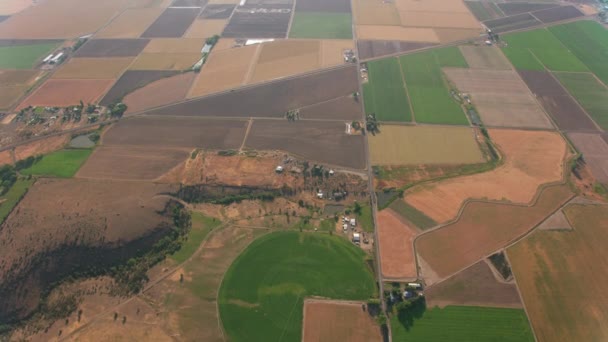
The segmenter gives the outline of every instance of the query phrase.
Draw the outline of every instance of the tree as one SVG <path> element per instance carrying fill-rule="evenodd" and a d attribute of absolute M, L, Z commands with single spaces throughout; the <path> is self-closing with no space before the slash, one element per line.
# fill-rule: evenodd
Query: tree
<path fill-rule="evenodd" d="M 359 94 L 358 92 L 354 92 L 353 95 L 354 100 L 357 102 L 359 101 Z"/>
<path fill-rule="evenodd" d="M 354 121 L 351 123 L 351 127 L 356 131 L 359 131 L 361 129 L 361 125 L 358 121 Z"/>
<path fill-rule="evenodd" d="M 357 202 L 354 203 L 354 207 L 353 211 L 358 215 L 361 215 L 362 210 L 362 206 Z"/>
<path fill-rule="evenodd" d="M 378 133 L 379 131 L 379 125 L 376 118 L 376 114 L 375 113 L 371 113 L 366 116 L 366 129 L 373 134 Z"/>
<path fill-rule="evenodd" d="M 291 110 L 286 112 L 286 115 L 285 115 L 288 121 L 295 121 L 299 119 L 299 109 L 294 109 L 296 110 Z"/>
<path fill-rule="evenodd" d="M 127 109 L 127 105 L 126 105 L 123 103 L 115 103 L 117 104 L 112 104 L 107 107 L 110 109 L 110 113 L 112 117 L 118 118 L 122 117 L 122 116 Z"/>
<path fill-rule="evenodd" d="M 96 109 L 96 106 L 90 103 L 88 105 L 87 103 L 86 111 L 88 114 L 92 114 Z"/>

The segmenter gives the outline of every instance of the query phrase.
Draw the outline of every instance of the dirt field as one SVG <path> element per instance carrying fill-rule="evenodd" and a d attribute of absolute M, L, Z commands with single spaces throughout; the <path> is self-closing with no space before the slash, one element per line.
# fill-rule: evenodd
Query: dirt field
<path fill-rule="evenodd" d="M 567 185 L 550 186 L 543 190 L 535 203 L 531 206 L 477 202 L 472 202 L 466 205 L 458 221 L 419 237 L 415 242 L 417 254 L 428 266 L 427 268 L 421 261 L 423 277 L 430 273 L 436 275 L 439 279 L 447 277 L 471 265 L 513 242 L 518 238 L 540 223 L 574 195 Z"/>
<path fill-rule="evenodd" d="M 290 122 L 286 120 L 254 120 L 245 144 L 246 147 L 258 150 L 282 150 L 306 160 L 314 161 L 356 169 L 364 169 L 366 165 L 364 154 L 364 141 L 361 135 L 346 135 L 345 130 L 345 125 L 339 122 L 307 121 Z"/>
<path fill-rule="evenodd" d="M 420 12 L 438 12 L 461 13 L 469 13 L 468 9 L 462 1 L 454 0 L 428 0 L 423 2 L 416 0 L 396 0 L 395 3 L 398 8 L 403 11 Z"/>
<path fill-rule="evenodd" d="M 407 10 L 409 11 L 399 11 L 401 19 L 401 25 L 407 27 L 419 27 L 442 28 L 464 28 L 479 29 L 480 25 L 474 17 L 468 12 L 455 13 L 447 12 L 439 12 L 435 11 L 431 12 L 416 12 Z"/>
<path fill-rule="evenodd" d="M 230 38 L 286 38 L 287 32 L 291 17 L 292 4 L 286 5 L 272 4 L 272 5 L 263 5 L 263 9 L 270 11 L 255 11 L 261 7 L 258 5 L 246 5 L 237 7 L 228 24 L 224 30 L 222 36 Z"/>
<path fill-rule="evenodd" d="M 330 301 L 322 301 L 314 300 L 305 300 L 304 305 L 304 317 L 302 337 L 302 342 L 339 341 L 368 342 L 376 341 L 381 342 L 382 338 L 379 327 L 368 313 L 361 308 L 365 303 Z"/>
<path fill-rule="evenodd" d="M 405 165 L 428 164 L 462 164 L 483 162 L 484 160 L 476 141 L 474 131 L 468 127 L 447 127 L 382 125 L 380 134 L 368 136 L 370 147 L 372 165 Z"/>
<path fill-rule="evenodd" d="M 171 71 L 167 70 L 163 71 L 137 70 L 127 70 L 116 82 L 100 102 L 104 106 L 119 100 L 128 94 L 148 84 L 164 78 L 172 76 L 177 74 L 177 71 Z M 156 99 L 150 98 L 150 102 Z M 129 110 L 133 110 L 130 107 Z"/>
<path fill-rule="evenodd" d="M 149 39 L 94 39 L 86 42 L 83 46 L 79 48 L 75 54 L 75 57 L 134 57 L 140 54 L 149 42 Z"/>
<path fill-rule="evenodd" d="M 203 40 L 199 39 L 177 38 L 157 38 L 155 39 L 151 39 L 142 52 L 145 53 L 186 53 L 201 54 L 201 50 L 205 43 Z"/>
<path fill-rule="evenodd" d="M 51 137 L 26 144 L 17 146 L 14 151 L 15 159 L 20 160 L 33 156 L 50 153 L 51 152 L 62 149 L 70 140 L 70 137 L 67 135 L 60 135 Z"/>
<path fill-rule="evenodd" d="M 245 47 L 228 49 L 217 51 L 213 51 L 206 62 L 190 91 L 188 97 L 191 98 L 238 87 L 244 84 L 248 76 L 251 67 L 254 62 L 253 60 L 256 53 L 260 47 L 258 44 Z"/>
<path fill-rule="evenodd" d="M 485 46 L 480 46 L 464 45 L 459 47 L 460 50 L 470 68 L 475 69 L 509 70 L 512 70 L 511 65 L 507 58 L 502 53 L 499 48 L 493 46 L 489 47 Z"/>
<path fill-rule="evenodd" d="M 512 268 L 524 301 L 531 324 L 539 341 L 602 341 L 608 339 L 608 317 L 605 309 L 608 304 L 604 287 L 608 278 L 603 266 L 607 256 L 605 246 L 607 241 L 608 211 L 606 206 L 584 205 L 570 205 L 565 210 L 566 215 L 575 228 L 571 231 L 537 231 L 525 240 L 508 249 L 508 255 L 512 264 Z M 572 297 L 572 293 L 579 294 Z"/>
<path fill-rule="evenodd" d="M 386 41 L 378 40 L 358 40 L 357 44 L 359 53 L 359 57 L 362 61 L 370 58 L 383 56 L 403 52 L 407 52 L 433 46 L 436 45 L 432 43 L 416 42 Z"/>
<path fill-rule="evenodd" d="M 507 31 L 523 29 L 529 28 L 543 24 L 529 13 L 522 14 L 496 19 L 485 21 L 484 24 L 495 32 L 500 33 Z"/>
<path fill-rule="evenodd" d="M 440 39 L 434 30 L 430 28 L 419 28 L 395 26 L 367 25 L 356 25 L 357 38 L 365 40 L 385 40 L 398 41 L 421 42 L 439 43 Z"/>
<path fill-rule="evenodd" d="M 468 41 L 472 39 L 478 38 L 483 35 L 483 30 L 479 29 L 469 29 L 447 28 L 435 28 L 434 31 L 438 37 L 441 44 L 443 44 L 462 40 L 466 40 Z"/>
<path fill-rule="evenodd" d="M 353 96 L 344 96 L 338 98 L 317 104 L 301 108 L 300 111 L 300 117 L 306 119 L 329 119 L 350 121 L 355 120 L 360 120 L 362 117 L 362 113 L 360 103 L 354 100 Z"/>
<path fill-rule="evenodd" d="M 102 137 L 102 144 L 108 146 L 135 146 L 148 147 L 161 146 L 167 148 L 197 148 L 220 149 L 238 149 L 242 143 L 247 125 L 247 121 L 237 120 L 224 120 L 172 117 L 135 117 L 122 120 L 110 128 Z"/>
<path fill-rule="evenodd" d="M 470 94 L 473 103 L 476 107 L 485 125 L 497 127 L 510 127 L 553 128 L 552 123 L 515 71 L 509 70 L 490 70 L 445 68 L 444 71 L 450 80 L 455 84 L 459 91 Z"/>
<path fill-rule="evenodd" d="M 5 16 L 11 15 L 19 12 L 23 10 L 32 5 L 32 0 L 8 0 L 1 3 L 0 4 L 0 15 Z"/>
<path fill-rule="evenodd" d="M 132 62 L 134 58 L 128 57 L 123 57 L 121 58 L 72 58 L 56 72 L 52 76 L 53 79 L 117 79 Z"/>
<path fill-rule="evenodd" d="M 537 18 L 544 23 L 550 23 L 563 20 L 571 19 L 584 16 L 585 15 L 574 6 L 564 6 L 562 7 L 557 7 L 533 12 L 532 14 Z"/>
<path fill-rule="evenodd" d="M 417 267 L 413 247 L 413 242 L 416 235 L 417 231 L 401 219 L 398 214 L 391 209 L 385 209 L 378 212 L 378 235 L 381 258 L 381 267 L 383 277 L 391 279 L 406 279 L 413 280 L 417 279 Z"/>
<path fill-rule="evenodd" d="M 537 229 L 542 230 L 571 230 L 572 228 L 562 210 L 555 213 L 546 219 L 542 224 L 537 227 Z"/>
<path fill-rule="evenodd" d="M 143 8 L 139 9 L 127 9 L 117 18 L 99 32 L 95 34 L 95 38 L 138 38 L 160 15 L 164 10 L 161 8 Z"/>
<path fill-rule="evenodd" d="M 314 70 L 321 66 L 321 45 L 320 41 L 312 40 L 281 40 L 279 41 L 263 44 L 259 53 L 256 65 L 249 81 L 255 83 Z"/>
<path fill-rule="evenodd" d="M 146 38 L 175 38 L 182 37 L 199 14 L 201 8 L 167 8 L 143 33 L 141 37 Z"/>
<path fill-rule="evenodd" d="M 221 35 L 228 21 L 224 19 L 222 20 L 198 19 L 193 22 L 193 23 L 188 30 L 184 36 L 184 37 L 189 38 L 208 38 L 214 35 Z"/>
<path fill-rule="evenodd" d="M 51 106 L 64 107 L 77 104 L 82 100 L 85 103 L 96 103 L 111 86 L 115 80 L 70 80 L 52 79 L 47 81 L 39 88 L 22 102 L 18 108 L 24 108 L 30 105 L 35 106 Z"/>
<path fill-rule="evenodd" d="M 142 53 L 137 58 L 130 66 L 130 70 L 186 70 L 190 68 L 202 58 L 200 52 L 196 53 Z"/>
<path fill-rule="evenodd" d="M 544 108 L 553 118 L 560 129 L 565 130 L 597 130 L 594 123 L 578 104 L 573 99 L 556 79 L 549 72 L 533 71 L 518 71 L 527 85 L 540 101 Z"/>
<path fill-rule="evenodd" d="M 128 106 L 127 114 L 133 113 L 176 102 L 184 100 L 196 76 L 194 72 L 184 73 L 160 79 L 152 82 L 143 87 L 138 89 L 127 95 L 123 98 L 123 102 Z"/>
<path fill-rule="evenodd" d="M 353 40 L 337 40 L 334 39 L 330 40 L 321 40 L 321 52 L 320 50 L 321 57 L 321 66 L 326 67 L 343 64 L 344 62 L 343 55 L 343 51 L 347 49 L 354 50 L 355 46 Z"/>
<path fill-rule="evenodd" d="M 404 197 L 405 201 L 424 213 L 437 222 L 446 222 L 454 219 L 462 206 L 467 199 L 484 199 L 498 201 L 502 200 L 517 203 L 528 203 L 532 201 L 540 185 L 547 183 L 560 181 L 563 177 L 563 164 L 567 151 L 567 145 L 560 135 L 552 132 L 507 130 L 494 129 L 489 131 L 491 138 L 501 151 L 503 158 L 503 164 L 491 171 L 473 175 L 449 179 L 431 184 L 412 188 Z"/>
<path fill-rule="evenodd" d="M 40 74 L 40 71 L 34 70 L 0 70 L 0 84 L 3 86 L 19 85 L 28 83 L 38 75 Z"/>
<path fill-rule="evenodd" d="M 0 109 L 8 109 L 12 106 L 16 104 L 19 98 L 27 91 L 28 87 L 27 85 L 23 85 L 5 86 L 0 85 Z"/>
<path fill-rule="evenodd" d="M 508 16 L 525 13 L 533 11 L 545 9 L 560 6 L 558 3 L 536 3 L 514 2 L 507 2 L 505 3 L 498 3 L 497 6 Z"/>
<path fill-rule="evenodd" d="M 12 155 L 10 151 L 2 151 L 4 152 L 0 152 L 0 165 L 13 164 L 13 159 Z"/>
<path fill-rule="evenodd" d="M 236 6 L 231 4 L 209 4 L 205 6 L 203 12 L 199 16 L 200 19 L 228 19 L 231 15 L 233 11 Z"/>
<path fill-rule="evenodd" d="M 110 179 L 113 180 L 155 180 L 181 163 L 189 157 L 190 149 L 166 149 L 158 147 L 151 148 L 145 147 L 113 146 L 100 146 L 93 153 L 77 173 L 76 178 Z"/>
<path fill-rule="evenodd" d="M 453 305 L 485 306 L 496 307 L 500 307 L 521 308 L 522 306 L 515 283 L 506 283 L 501 280 L 497 280 L 497 275 L 495 275 L 486 261 L 479 261 L 479 262 L 450 278 L 425 290 L 425 296 L 429 307 Z"/>
<path fill-rule="evenodd" d="M 0 109 L 7 109 L 16 103 L 19 99 L 35 82 L 41 71 L 33 70 L 0 70 Z"/>
<path fill-rule="evenodd" d="M 382 2 L 371 0 L 358 0 L 353 1 L 354 9 L 354 14 L 356 25 L 401 25 L 401 20 L 398 11 L 394 3 L 388 2 Z"/>
<path fill-rule="evenodd" d="M 578 151 L 582 153 L 583 157 L 595 178 L 601 183 L 608 184 L 608 143 L 598 134 L 574 133 L 570 133 L 568 136 Z"/>

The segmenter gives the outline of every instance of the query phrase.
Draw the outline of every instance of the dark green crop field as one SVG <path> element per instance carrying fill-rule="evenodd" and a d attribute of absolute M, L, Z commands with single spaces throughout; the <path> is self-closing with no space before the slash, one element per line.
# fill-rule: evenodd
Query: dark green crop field
<path fill-rule="evenodd" d="M 385 59 L 374 61 L 368 63 L 369 81 L 364 88 L 364 98 L 366 109 L 366 114 L 375 113 L 378 121 L 411 121 L 411 113 L 405 90 L 398 59 L 394 58 Z"/>

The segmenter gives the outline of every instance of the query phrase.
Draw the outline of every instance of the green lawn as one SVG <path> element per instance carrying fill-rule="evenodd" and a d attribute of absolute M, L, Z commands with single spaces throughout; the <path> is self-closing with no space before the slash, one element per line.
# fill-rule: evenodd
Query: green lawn
<path fill-rule="evenodd" d="M 192 226 L 186 241 L 182 245 L 181 249 L 171 256 L 172 259 L 179 263 L 186 261 L 198 248 L 209 233 L 222 223 L 214 218 L 208 217 L 198 212 L 191 212 L 191 218 Z"/>
<path fill-rule="evenodd" d="M 306 12 L 296 12 L 292 20 L 291 28 L 289 34 L 289 38 L 333 39 L 352 39 L 352 18 L 350 13 L 328 13 Z"/>
<path fill-rule="evenodd" d="M 366 114 L 375 113 L 378 121 L 411 121 L 411 113 L 403 81 L 398 59 L 396 58 L 385 59 L 374 61 L 368 63 L 369 81 L 364 88 L 364 98 L 366 110 Z"/>
<path fill-rule="evenodd" d="M 0 223 L 4 222 L 6 218 L 12 210 L 18 203 L 31 185 L 33 184 L 33 180 L 17 180 L 6 194 L 0 197 L 3 201 L 0 205 Z"/>
<path fill-rule="evenodd" d="M 309 296 L 320 296 L 337 299 L 358 300 L 366 300 L 377 295 L 374 278 L 364 261 L 365 253 L 341 237 L 318 233 L 302 233 L 291 231 L 282 231 L 268 234 L 254 241 L 234 262 L 225 275 L 219 294 L 219 307 L 221 319 L 228 339 L 232 341 L 301 341 L 303 310 L 303 299 Z"/>
<path fill-rule="evenodd" d="M 448 86 L 441 69 L 443 67 L 456 67 L 467 68 L 467 63 L 457 47 L 448 47 L 415 54 L 401 56 L 400 61 L 404 75 L 406 85 L 413 108 L 415 120 L 422 123 L 467 125 L 468 121 L 460 105 L 451 95 Z"/>
<path fill-rule="evenodd" d="M 372 214 L 372 210 L 370 205 L 363 205 L 361 208 L 361 214 L 357 215 L 357 217 L 358 223 L 365 232 L 370 232 L 370 233 L 374 231 L 374 227 Z"/>
<path fill-rule="evenodd" d="M 68 149 L 66 150 L 62 150 L 43 156 L 41 160 L 37 162 L 29 168 L 21 170 L 20 173 L 26 175 L 30 175 L 53 176 L 63 178 L 71 178 L 92 153 L 92 149 Z"/>
<path fill-rule="evenodd" d="M 520 309 L 458 306 L 448 306 L 442 309 L 438 307 L 424 311 L 421 317 L 408 316 L 404 315 L 391 317 L 391 324 L 393 341 L 474 341 L 478 342 L 489 341 L 513 342 L 534 341 L 530 326 L 524 310 Z"/>
<path fill-rule="evenodd" d="M 503 50 L 514 66 L 519 69 L 526 70 L 544 70 L 543 65 L 548 69 L 554 71 L 566 71 L 579 72 L 588 71 L 587 67 L 573 54 L 547 29 L 539 29 L 535 30 L 506 35 L 502 38 L 508 45 Z"/>
<path fill-rule="evenodd" d="M 594 21 L 579 21 L 577 22 L 551 27 L 549 30 L 598 77 L 603 83 L 608 85 L 608 64 L 605 57 L 608 56 L 608 31 L 598 23 Z"/>
<path fill-rule="evenodd" d="M 4 46 L 0 47 L 0 69 L 29 69 L 33 67 L 36 62 L 41 58 L 43 58 L 59 45 L 56 43 L 46 43 L 44 44 L 12 46 Z"/>
<path fill-rule="evenodd" d="M 593 119 L 599 125 L 605 130 L 608 130 L 608 89 L 591 74 L 587 73 L 554 73 L 559 80 L 576 99 Z"/>

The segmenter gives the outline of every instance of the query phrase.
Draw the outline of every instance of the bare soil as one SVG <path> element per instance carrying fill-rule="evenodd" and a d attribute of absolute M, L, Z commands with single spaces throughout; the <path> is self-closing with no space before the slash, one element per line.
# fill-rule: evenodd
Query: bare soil
<path fill-rule="evenodd" d="M 432 28 L 421 28 L 394 26 L 370 25 L 356 25 L 357 37 L 364 40 L 371 40 L 375 39 L 382 40 L 398 41 L 419 42 L 440 43 L 440 38 Z"/>
<path fill-rule="evenodd" d="M 560 7 L 556 7 L 533 12 L 532 14 L 541 21 L 545 24 L 584 16 L 585 15 L 574 6 L 564 6 Z"/>
<path fill-rule="evenodd" d="M 144 53 L 140 54 L 130 67 L 131 70 L 175 70 L 177 71 L 189 69 L 201 59 L 201 54 L 200 53 Z"/>
<path fill-rule="evenodd" d="M 182 37 L 187 30 L 197 17 L 202 9 L 198 8 L 167 8 L 143 33 L 141 37 L 144 38 L 175 38 Z"/>
<path fill-rule="evenodd" d="M 200 52 L 205 43 L 202 39 L 182 38 L 154 38 L 156 39 L 151 39 L 142 52 L 145 53 L 196 53 L 200 54 Z"/>
<path fill-rule="evenodd" d="M 538 226 L 538 229 L 543 230 L 571 230 L 572 228 L 562 210 L 560 210 L 555 213 L 546 219 L 542 224 Z"/>
<path fill-rule="evenodd" d="M 602 183 L 608 184 L 608 144 L 599 134 L 587 133 L 571 133 L 567 135 L 570 138 L 574 145 L 583 155 L 584 160 L 595 178 Z"/>
<path fill-rule="evenodd" d="M 464 45 L 459 47 L 460 50 L 470 68 L 475 69 L 509 70 L 512 70 L 511 65 L 499 48 L 494 46 L 482 46 Z"/>
<path fill-rule="evenodd" d="M 161 71 L 153 70 L 128 70 L 117 80 L 109 91 L 108 91 L 100 102 L 103 105 L 108 105 L 122 99 L 128 94 L 157 80 L 172 76 L 177 74 L 177 71 L 173 71 L 165 70 Z M 152 97 L 148 101 L 153 102 L 157 100 Z M 128 108 L 129 112 L 134 109 Z M 162 96 L 160 94 L 154 94 Z"/>
<path fill-rule="evenodd" d="M 468 12 L 453 13 L 449 12 L 440 12 L 436 11 L 428 12 L 422 12 L 406 10 L 407 11 L 399 11 L 401 19 L 401 25 L 407 27 L 419 27 L 442 28 L 462 28 L 479 29 L 479 24 L 475 17 Z"/>
<path fill-rule="evenodd" d="M 86 57 L 90 58 L 95 57 L 134 57 L 140 54 L 149 42 L 149 39 L 93 39 L 88 41 L 77 50 L 75 57 Z"/>
<path fill-rule="evenodd" d="M 163 11 L 163 8 L 142 8 L 140 9 L 127 9 L 117 18 L 95 35 L 96 38 L 138 38 L 160 15 Z"/>
<path fill-rule="evenodd" d="M 59 135 L 17 146 L 14 151 L 15 159 L 20 160 L 25 159 L 31 156 L 46 154 L 61 149 L 68 143 L 70 139 L 70 135 Z"/>
<path fill-rule="evenodd" d="M 184 37 L 189 38 L 207 38 L 211 37 L 215 35 L 220 35 L 224 29 L 228 21 L 224 19 L 213 19 L 215 20 L 207 19 L 196 19 L 193 23 L 188 30 L 184 36 Z"/>
<path fill-rule="evenodd" d="M 302 338 L 302 342 L 324 341 L 328 342 L 333 341 L 337 341 L 370 342 L 374 341 L 381 342 L 382 338 L 379 327 L 367 311 L 363 310 L 364 303 L 356 302 L 324 301 L 313 299 L 304 300 L 304 317 Z"/>
<path fill-rule="evenodd" d="M 127 68 L 133 61 L 133 57 L 120 57 L 118 58 L 72 58 L 56 72 L 53 75 L 53 79 L 117 79 Z"/>
<path fill-rule="evenodd" d="M 102 96 L 107 92 L 114 82 L 112 79 L 98 79 L 76 80 L 51 79 L 47 81 L 33 93 L 29 96 L 18 106 L 18 110 L 30 106 L 39 106 L 64 107 L 79 104 L 81 100 L 85 103 L 97 103 Z"/>
<path fill-rule="evenodd" d="M 183 73 L 171 76 L 154 81 L 134 91 L 123 98 L 123 101 L 128 107 L 126 114 L 142 111 L 156 107 L 166 105 L 184 100 L 196 76 L 194 72 Z"/>
<path fill-rule="evenodd" d="M 0 15 L 5 16 L 11 15 L 19 12 L 25 9 L 33 4 L 32 0 L 6 0 L 8 1 L 3 1 L 0 5 Z"/>
<path fill-rule="evenodd" d="M 401 219 L 398 214 L 391 209 L 385 209 L 377 213 L 378 228 L 378 235 L 381 260 L 381 267 L 383 277 L 391 279 L 402 279 L 415 280 L 417 277 L 417 267 L 413 247 L 413 243 L 414 239 L 417 234 L 416 230 Z"/>

